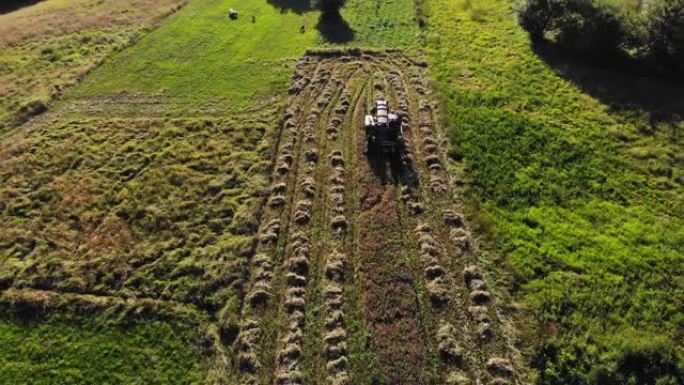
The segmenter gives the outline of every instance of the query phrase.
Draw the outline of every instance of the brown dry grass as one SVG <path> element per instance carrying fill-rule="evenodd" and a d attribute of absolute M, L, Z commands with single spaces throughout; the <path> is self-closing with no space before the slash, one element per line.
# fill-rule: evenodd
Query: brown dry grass
<path fill-rule="evenodd" d="M 14 45 L 25 41 L 44 37 L 61 35 L 82 30 L 119 25 L 147 25 L 154 24 L 167 15 L 181 7 L 187 0 L 127 0 L 105 1 L 75 0 L 48 0 L 33 6 L 0 16 L 0 45 Z"/>

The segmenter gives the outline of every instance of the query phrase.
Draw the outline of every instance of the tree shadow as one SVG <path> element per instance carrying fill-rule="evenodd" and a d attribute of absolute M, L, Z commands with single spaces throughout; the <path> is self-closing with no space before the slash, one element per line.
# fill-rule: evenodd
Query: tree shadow
<path fill-rule="evenodd" d="M 302 14 L 313 10 L 312 0 L 267 0 L 268 4 L 279 10 L 281 13 L 285 13 L 289 11 L 293 12 L 297 14 Z"/>
<path fill-rule="evenodd" d="M 652 68 L 641 62 L 624 57 L 612 57 L 600 60 L 586 57 L 579 58 L 561 50 L 546 41 L 541 41 L 533 43 L 533 49 L 538 56 L 561 76 L 576 85 L 584 92 L 596 98 L 607 105 L 616 112 L 645 112 L 649 114 L 649 119 L 652 124 L 670 121 L 684 117 L 684 85 L 681 79 L 669 79 L 655 75 Z"/>
<path fill-rule="evenodd" d="M 44 0 L 5 0 L 0 3 L 0 15 L 12 12 L 21 8 L 35 4 Z"/>
<path fill-rule="evenodd" d="M 347 22 L 338 12 L 327 14 L 323 13 L 320 18 L 316 27 L 323 38 L 327 41 L 332 43 L 341 44 L 351 41 L 354 37 L 354 32 Z"/>

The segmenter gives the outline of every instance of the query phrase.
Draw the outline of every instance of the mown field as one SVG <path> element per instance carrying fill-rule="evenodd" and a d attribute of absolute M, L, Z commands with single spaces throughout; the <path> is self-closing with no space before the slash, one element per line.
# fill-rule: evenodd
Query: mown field
<path fill-rule="evenodd" d="M 474 234 L 483 244 L 467 256 L 467 262 L 481 265 L 498 299 L 495 317 L 517 321 L 518 336 L 501 335 L 483 348 L 464 337 L 469 353 L 464 376 L 442 364 L 430 331 L 448 317 L 463 320 L 461 337 L 474 331 L 457 307 L 440 314 L 429 305 L 432 288 L 419 275 L 421 261 L 401 248 L 416 247 L 414 236 L 373 245 L 373 235 L 383 232 L 371 218 L 384 209 L 414 225 L 393 203 L 400 192 L 373 187 L 363 200 L 353 183 L 369 183 L 366 172 L 350 178 L 346 212 L 354 217 L 365 210 L 358 202 L 370 201 L 358 223 L 375 230 L 367 237 L 341 238 L 359 282 L 342 280 L 351 383 L 396 383 L 398 374 L 428 383 L 463 383 L 482 375 L 471 367 L 514 342 L 534 374 L 520 367 L 519 381 L 541 384 L 674 384 L 683 383 L 684 231 L 683 208 L 682 99 L 679 87 L 646 77 L 635 78 L 587 67 L 535 47 L 514 20 L 513 4 L 501 1 L 437 0 L 348 1 L 334 25 L 320 25 L 319 12 L 303 1 L 190 1 L 153 31 L 146 31 L 181 1 L 99 2 L 50 0 L 0 17 L 1 46 L 0 75 L 0 156 L 0 346 L 22 346 L 0 352 L 0 361 L 10 363 L 0 371 L 0 383 L 211 383 L 241 383 L 243 336 L 252 315 L 272 337 L 258 354 L 268 369 L 281 368 L 278 338 L 289 326 L 282 305 L 250 313 L 248 303 L 258 271 L 252 265 L 267 201 L 283 115 L 297 64 L 310 48 L 361 47 L 402 49 L 419 62 L 426 59 L 442 124 L 448 128 L 450 163 L 446 166 L 458 184 Z M 323 381 L 331 359 L 321 352 L 330 298 L 322 299 L 333 280 L 323 272 L 334 237 L 325 230 L 329 215 L 323 195 L 315 201 L 313 225 L 301 227 L 311 237 L 317 261 L 307 295 L 314 299 L 305 312 L 307 331 L 302 370 L 310 381 Z M 464 260 L 441 257 L 457 304 L 465 291 L 460 274 Z M 349 91 L 369 93 L 379 77 L 370 65 L 362 75 L 335 74 L 351 81 Z M 341 135 L 347 168 L 365 158 L 349 134 Z M 279 302 L 290 282 L 283 266 L 276 269 Z M 374 330 L 384 331 L 412 340 L 401 344 L 373 338 Z M 49 103 L 51 110 L 15 129 L 16 124 Z M 274 264 L 283 263 L 289 249 L 282 241 Z M 423 362 L 405 362 L 401 350 L 423 357 Z M 230 7 L 239 8 L 240 19 L 230 22 L 227 14 Z M 314 174 L 325 178 L 334 168 L 322 165 Z M 447 198 L 426 202 L 437 207 L 454 204 Z M 260 371 L 260 380 L 273 383 L 268 371 Z M 422 321 L 419 334 L 410 326 L 418 317 Z M 76 15 L 66 24 L 64 14 Z"/>

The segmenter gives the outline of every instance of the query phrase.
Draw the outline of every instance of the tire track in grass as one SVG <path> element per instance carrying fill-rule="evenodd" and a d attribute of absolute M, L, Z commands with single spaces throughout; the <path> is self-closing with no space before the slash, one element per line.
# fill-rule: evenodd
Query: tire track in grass
<path fill-rule="evenodd" d="M 385 176 L 381 175 L 386 168 L 377 163 L 385 160 L 369 158 L 366 152 L 365 137 L 361 136 L 356 144 L 357 168 L 357 181 L 359 188 L 360 212 L 356 222 L 359 229 L 358 247 L 361 266 L 360 274 L 365 306 L 366 326 L 372 336 L 371 347 L 378 357 L 384 381 L 393 384 L 424 384 L 423 371 L 423 358 L 426 350 L 421 329 L 419 304 L 415 289 L 415 274 L 411 267 L 403 239 L 404 231 L 398 212 L 398 200 L 392 185 L 384 183 Z M 375 96 L 383 96 L 383 85 L 374 80 Z M 377 70 L 383 70 L 378 65 Z"/>

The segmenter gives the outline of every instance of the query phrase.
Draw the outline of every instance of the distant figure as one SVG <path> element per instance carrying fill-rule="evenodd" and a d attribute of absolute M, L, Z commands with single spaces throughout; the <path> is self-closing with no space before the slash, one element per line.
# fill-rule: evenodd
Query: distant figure
<path fill-rule="evenodd" d="M 231 20 L 237 20 L 238 16 L 238 14 L 236 10 L 232 8 L 229 11 L 229 16 Z"/>
<path fill-rule="evenodd" d="M 255 23 L 256 21 L 256 16 L 252 15 L 252 23 Z"/>
<path fill-rule="evenodd" d="M 305 25 L 302 25 L 300 28 L 300 33 L 305 33 Z"/>

